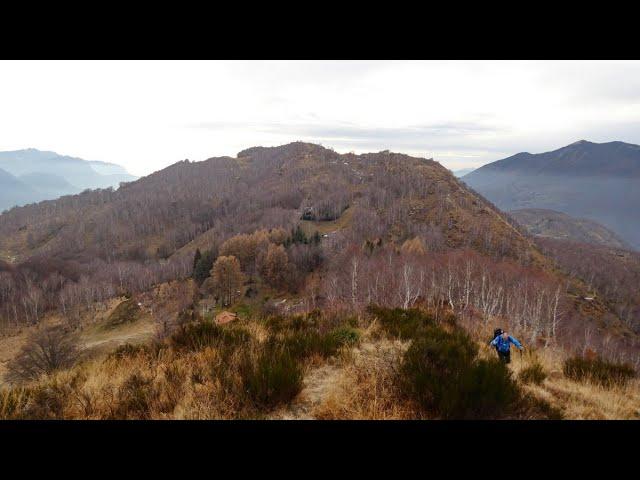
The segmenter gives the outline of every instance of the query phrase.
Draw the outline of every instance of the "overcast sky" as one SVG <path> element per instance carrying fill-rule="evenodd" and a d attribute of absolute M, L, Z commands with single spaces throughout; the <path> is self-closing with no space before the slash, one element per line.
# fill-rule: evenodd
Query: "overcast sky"
<path fill-rule="evenodd" d="M 640 144 L 640 62 L 572 62 L 396 61 L 186 62 L 125 61 L 111 62 L 25 62 L 0 61 L 0 151 L 31 147 L 79 157 L 123 164 L 132 174 L 145 175 L 182 159 L 201 160 L 214 156 L 234 155 L 241 150 L 255 145 L 274 146 L 298 140 L 320 143 L 339 152 L 399 151 L 422 157 L 431 157 L 452 169 L 475 167 L 525 150 L 534 153 L 555 149 L 581 139 L 599 142 L 618 140 Z"/>

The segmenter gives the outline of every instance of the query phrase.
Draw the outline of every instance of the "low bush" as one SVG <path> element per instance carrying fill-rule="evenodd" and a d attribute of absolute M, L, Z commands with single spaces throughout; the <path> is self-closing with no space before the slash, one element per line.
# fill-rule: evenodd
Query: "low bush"
<path fill-rule="evenodd" d="M 497 360 L 477 360 L 477 346 L 466 333 L 458 329 L 450 333 L 439 327 L 432 326 L 423 330 L 422 335 L 415 339 L 405 354 L 402 362 L 400 383 L 404 392 L 414 399 L 422 408 L 443 418 L 496 418 L 507 414 L 512 408 L 519 396 L 519 391 L 507 367 Z"/>
<path fill-rule="evenodd" d="M 114 413 L 116 418 L 123 419 L 148 419 L 152 410 L 152 403 L 157 399 L 158 394 L 153 387 L 152 379 L 146 377 L 138 373 L 133 373 L 130 377 L 126 379 L 117 392 L 116 405 Z"/>
<path fill-rule="evenodd" d="M 287 316 L 277 315 L 269 316 L 266 321 L 266 326 L 272 331 L 277 333 L 286 330 L 302 331 L 318 327 L 320 317 L 312 313 L 305 315 L 297 315 Z"/>
<path fill-rule="evenodd" d="M 10 382 L 17 383 L 35 380 L 44 375 L 49 375 L 59 370 L 70 368 L 80 359 L 81 353 L 77 345 L 77 339 L 75 335 L 68 333 L 62 326 L 53 326 L 35 331 L 28 337 L 26 342 L 19 352 L 7 365 L 8 370 L 7 378 Z"/>
<path fill-rule="evenodd" d="M 445 397 L 449 397 L 448 390 L 460 383 L 460 379 L 474 359 L 477 353 L 477 347 L 468 339 L 450 334 L 437 327 L 433 327 L 428 334 L 414 340 L 404 356 L 401 368 L 403 384 L 406 391 L 426 409 L 440 411 L 446 408 Z"/>
<path fill-rule="evenodd" d="M 394 308 L 392 309 L 371 305 L 367 308 L 367 312 L 378 319 L 385 331 L 396 338 L 407 339 L 415 338 L 424 332 L 426 328 L 435 323 L 433 317 L 429 314 L 419 309 L 408 309 Z"/>
<path fill-rule="evenodd" d="M 518 377 L 523 383 L 527 384 L 531 384 L 540 385 L 547 378 L 547 374 L 543 367 L 538 361 L 525 368 L 520 371 Z"/>
<path fill-rule="evenodd" d="M 360 337 L 359 331 L 355 328 L 348 326 L 343 326 L 335 329 L 330 333 L 336 340 L 340 345 L 355 345 L 359 341 Z"/>
<path fill-rule="evenodd" d="M 57 382 L 45 382 L 47 383 L 37 385 L 31 389 L 30 401 L 26 409 L 28 418 L 35 419 L 63 419 L 65 407 L 71 393 L 70 388 Z"/>
<path fill-rule="evenodd" d="M 575 356 L 564 361 L 563 370 L 565 376 L 576 381 L 589 381 L 607 387 L 618 385 L 622 386 L 635 376 L 635 370 L 630 364 L 611 362 L 598 357 L 594 358 L 586 358 L 579 356 Z"/>
<path fill-rule="evenodd" d="M 257 357 L 253 357 L 252 352 L 245 352 L 240 363 L 240 373 L 245 391 L 253 403 L 260 408 L 272 408 L 279 404 L 285 403 L 291 400 L 301 391 L 303 383 L 303 372 L 299 361 L 284 347 L 268 344 L 258 352 Z"/>
<path fill-rule="evenodd" d="M 203 321 L 202 317 L 198 311 L 192 307 L 188 307 L 180 311 L 177 316 L 176 321 L 178 325 L 186 324 L 198 321 Z"/>
<path fill-rule="evenodd" d="M 335 355 L 342 346 L 355 344 L 359 339 L 359 334 L 357 330 L 350 327 L 338 327 L 325 333 L 320 333 L 318 329 L 296 330 L 283 332 L 278 336 L 272 336 L 269 341 L 274 345 L 280 344 L 289 351 L 292 356 L 299 360 L 315 355 L 327 358 Z"/>
<path fill-rule="evenodd" d="M 470 369 L 462 377 L 460 388 L 449 390 L 455 392 L 445 415 L 463 418 L 499 418 L 510 413 L 519 397 L 519 391 L 507 366 L 496 358 L 489 360 L 476 360 Z"/>
<path fill-rule="evenodd" d="M 336 353 L 340 345 L 337 339 L 330 335 L 323 335 L 313 329 L 308 331 L 294 331 L 280 339 L 273 337 L 269 340 L 273 346 L 280 344 L 296 359 L 301 360 L 312 355 L 316 354 L 326 358 Z"/>
<path fill-rule="evenodd" d="M 153 349 L 153 345 L 143 344 L 139 344 L 135 345 L 133 344 L 127 343 L 117 347 L 114 351 L 110 352 L 107 356 L 107 360 L 122 360 L 143 354 L 149 354 Z"/>
<path fill-rule="evenodd" d="M 251 335 L 240 328 L 233 326 L 220 326 L 210 321 L 204 321 L 180 326 L 176 332 L 170 337 L 170 343 L 174 348 L 194 351 L 203 349 L 207 347 L 220 345 L 227 346 L 237 346 L 249 341 Z"/>

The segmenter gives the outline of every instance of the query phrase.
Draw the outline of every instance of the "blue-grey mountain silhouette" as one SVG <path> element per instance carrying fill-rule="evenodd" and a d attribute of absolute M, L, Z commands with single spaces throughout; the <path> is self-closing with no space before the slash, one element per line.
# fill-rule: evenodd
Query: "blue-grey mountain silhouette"
<path fill-rule="evenodd" d="M 527 208 L 549 209 L 559 211 L 575 217 L 591 219 L 602 224 L 616 233 L 635 248 L 640 248 L 640 150 L 640 146 L 617 141 L 599 144 L 582 140 L 554 151 L 539 154 L 519 153 L 513 156 L 484 166 L 463 177 L 463 181 L 504 210 L 511 210 Z"/>
<path fill-rule="evenodd" d="M 0 152 L 0 168 L 4 173 L 0 178 L 0 186 L 3 190 L 0 194 L 0 211 L 12 207 L 59 197 L 64 195 L 75 194 L 87 189 L 118 187 L 121 182 L 127 182 L 137 179 L 120 166 L 106 162 L 88 161 L 73 157 L 60 155 L 54 152 L 34 149 Z"/>

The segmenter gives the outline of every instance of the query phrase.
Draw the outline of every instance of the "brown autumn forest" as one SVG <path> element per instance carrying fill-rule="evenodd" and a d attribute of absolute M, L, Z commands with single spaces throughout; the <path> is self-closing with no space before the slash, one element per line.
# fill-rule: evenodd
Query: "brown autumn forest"
<path fill-rule="evenodd" d="M 95 190 L 13 209 L 0 215 L 0 328 L 6 334 L 35 326 L 54 313 L 70 331 L 82 330 L 86 319 L 108 308 L 115 298 L 145 299 L 162 286 L 175 301 L 169 310 L 158 309 L 151 319 L 164 337 L 178 333 L 186 320 L 213 306 L 219 310 L 246 303 L 260 315 L 309 315 L 320 310 L 326 316 L 365 315 L 372 307 L 412 309 L 419 308 L 445 316 L 451 314 L 489 336 L 495 326 L 506 327 L 527 343 L 541 349 L 552 345 L 576 353 L 592 350 L 607 359 L 638 364 L 640 299 L 632 286 L 640 279 L 640 261 L 634 253 L 611 254 L 618 260 L 603 266 L 601 249 L 530 237 L 517 223 L 455 177 L 437 162 L 387 151 L 359 155 L 338 153 L 318 145 L 298 142 L 275 148 L 256 147 L 240 152 L 236 158 L 222 157 L 199 162 L 182 161 L 134 182 L 122 184 L 119 189 Z"/>

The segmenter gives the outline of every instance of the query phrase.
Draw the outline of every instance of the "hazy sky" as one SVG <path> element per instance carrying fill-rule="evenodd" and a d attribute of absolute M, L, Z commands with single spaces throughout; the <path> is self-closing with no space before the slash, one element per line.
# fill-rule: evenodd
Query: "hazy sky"
<path fill-rule="evenodd" d="M 33 147 L 88 159 L 119 163 L 136 175 L 145 175 L 182 159 L 201 160 L 214 156 L 234 155 L 241 150 L 256 145 L 273 146 L 299 140 L 323 144 L 340 152 L 397 151 L 435 159 L 451 169 L 473 167 L 523 151 L 535 153 L 554 149 L 581 139 L 599 142 L 618 140 L 640 144 L 640 62 L 552 62 L 416 61 L 366 62 L 346 61 L 172 62 L 140 61 L 24 62 L 2 61 L 0 65 L 0 151 Z"/>

